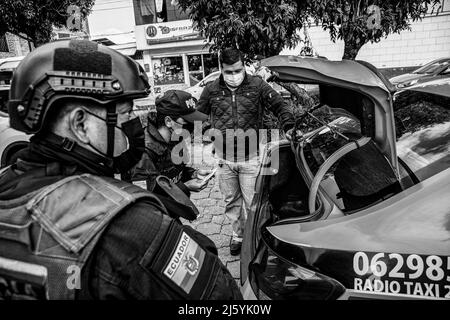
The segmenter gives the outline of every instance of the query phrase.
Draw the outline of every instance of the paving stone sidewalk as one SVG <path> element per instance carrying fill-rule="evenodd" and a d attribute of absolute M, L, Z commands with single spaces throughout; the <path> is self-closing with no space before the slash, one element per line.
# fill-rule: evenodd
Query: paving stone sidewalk
<path fill-rule="evenodd" d="M 198 193 L 191 193 L 191 199 L 197 207 L 199 211 L 199 216 L 195 221 L 191 222 L 183 220 L 184 224 L 192 226 L 193 228 L 209 237 L 216 245 L 221 260 L 236 280 L 240 278 L 240 261 L 239 256 L 231 256 L 229 249 L 230 240 L 232 235 L 232 230 L 231 225 L 224 213 L 225 204 L 222 199 L 222 195 L 219 189 L 217 179 L 213 178 L 205 189 Z"/>

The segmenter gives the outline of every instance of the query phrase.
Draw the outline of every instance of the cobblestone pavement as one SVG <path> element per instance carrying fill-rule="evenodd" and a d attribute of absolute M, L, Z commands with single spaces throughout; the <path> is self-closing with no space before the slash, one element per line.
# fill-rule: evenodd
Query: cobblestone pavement
<path fill-rule="evenodd" d="M 213 178 L 205 189 L 198 193 L 191 193 L 191 199 L 197 207 L 199 211 L 199 216 L 195 221 L 191 222 L 184 220 L 183 223 L 191 226 L 198 231 L 208 236 L 216 245 L 221 260 L 228 269 L 234 278 L 238 280 L 240 276 L 240 267 L 239 256 L 231 256 L 229 249 L 230 240 L 232 235 L 232 230 L 231 225 L 224 213 L 224 209 L 225 205 L 222 198 L 218 185 L 217 179 Z"/>

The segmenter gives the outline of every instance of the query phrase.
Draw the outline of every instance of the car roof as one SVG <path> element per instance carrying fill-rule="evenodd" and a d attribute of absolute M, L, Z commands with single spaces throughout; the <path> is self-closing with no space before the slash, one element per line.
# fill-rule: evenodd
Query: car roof
<path fill-rule="evenodd" d="M 423 65 L 424 66 L 429 64 L 438 63 L 436 62 L 450 61 L 450 57 L 445 57 L 437 59 L 436 59 L 429 62 Z"/>
<path fill-rule="evenodd" d="M 380 76 L 365 65 L 360 62 L 350 60 L 334 61 L 309 57 L 293 56 L 284 56 L 280 55 L 264 59 L 261 64 L 278 73 L 281 80 L 290 81 L 294 81 L 306 83 L 318 83 L 329 80 L 334 80 L 351 84 L 358 86 L 377 87 L 387 92 L 392 92 L 388 86 Z"/>

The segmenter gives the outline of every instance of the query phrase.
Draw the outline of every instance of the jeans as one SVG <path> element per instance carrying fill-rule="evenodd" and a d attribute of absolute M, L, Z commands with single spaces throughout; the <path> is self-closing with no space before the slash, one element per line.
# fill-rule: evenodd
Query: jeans
<path fill-rule="evenodd" d="M 226 205 L 225 210 L 225 214 L 231 222 L 233 231 L 233 240 L 238 241 L 242 241 L 245 224 L 247 218 L 247 214 L 250 208 L 255 192 L 255 186 L 256 180 L 259 170 L 259 159 L 256 157 L 244 162 L 231 162 L 223 160 L 219 161 L 218 175 L 219 187 L 224 199 Z"/>

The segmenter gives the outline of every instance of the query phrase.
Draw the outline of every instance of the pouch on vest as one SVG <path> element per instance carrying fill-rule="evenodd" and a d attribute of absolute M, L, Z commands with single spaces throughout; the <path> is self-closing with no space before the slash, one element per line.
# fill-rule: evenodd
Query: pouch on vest
<path fill-rule="evenodd" d="M 160 199 L 166 207 L 168 211 L 174 213 L 178 216 L 186 219 L 192 221 L 196 219 L 199 214 L 198 210 L 194 204 L 184 192 L 173 182 L 169 178 L 161 175 L 156 178 L 156 183 L 168 196 L 175 201 L 168 201 L 164 198 L 160 198 Z"/>

